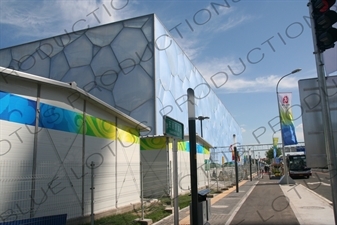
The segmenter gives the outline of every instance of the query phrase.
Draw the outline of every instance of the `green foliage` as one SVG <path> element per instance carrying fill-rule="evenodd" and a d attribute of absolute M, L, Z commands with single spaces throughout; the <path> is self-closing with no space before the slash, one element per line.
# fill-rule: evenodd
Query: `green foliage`
<path fill-rule="evenodd" d="M 138 224 L 134 221 L 138 218 L 141 218 L 141 212 L 142 211 L 139 210 L 135 211 L 106 217 L 101 219 L 95 220 L 95 225 L 127 225 Z M 167 197 L 160 199 L 160 202 L 155 203 L 145 209 L 144 214 L 146 219 L 152 219 L 153 222 L 156 222 L 172 214 L 166 211 L 165 212 L 166 205 L 170 205 L 171 203 L 171 199 Z M 184 195 L 180 195 L 179 198 L 179 208 L 181 209 L 186 207 L 190 205 L 191 200 L 191 196 L 188 194 Z"/>
<path fill-rule="evenodd" d="M 165 206 L 161 205 L 154 205 L 149 211 L 151 212 L 147 213 L 145 217 L 149 219 L 152 219 L 153 222 L 156 222 L 170 215 L 171 213 L 165 211 Z"/>
<path fill-rule="evenodd" d="M 190 205 L 191 200 L 191 196 L 189 194 L 185 195 L 179 196 L 179 205 L 180 209 L 184 208 Z"/>
<path fill-rule="evenodd" d="M 270 160 L 274 158 L 274 152 L 273 147 L 271 148 L 267 151 L 266 152 L 266 157 Z M 276 155 L 277 157 L 281 155 L 282 153 L 281 154 L 281 149 L 279 148 L 277 148 Z"/>

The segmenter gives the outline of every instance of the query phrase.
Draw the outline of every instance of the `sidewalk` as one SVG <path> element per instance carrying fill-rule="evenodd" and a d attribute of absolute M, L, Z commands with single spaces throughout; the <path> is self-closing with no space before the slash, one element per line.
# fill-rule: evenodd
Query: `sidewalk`
<path fill-rule="evenodd" d="M 334 220 L 333 209 L 331 205 L 316 194 L 301 185 L 295 185 L 291 186 L 285 185 L 282 186 L 278 184 L 278 180 L 270 180 L 267 175 L 262 179 L 255 178 L 251 181 L 244 180 L 239 183 L 239 191 L 237 194 L 235 186 L 224 192 L 215 196 L 211 201 L 211 218 L 208 224 L 215 225 L 221 225 L 238 224 L 243 225 L 268 224 L 310 225 L 314 224 L 327 225 L 334 225 Z M 179 216 L 179 225 L 185 225 L 190 224 L 190 220 L 189 207 L 180 210 Z M 164 219 L 153 224 L 155 225 L 170 225 L 174 224 L 174 217 L 171 215 Z"/>

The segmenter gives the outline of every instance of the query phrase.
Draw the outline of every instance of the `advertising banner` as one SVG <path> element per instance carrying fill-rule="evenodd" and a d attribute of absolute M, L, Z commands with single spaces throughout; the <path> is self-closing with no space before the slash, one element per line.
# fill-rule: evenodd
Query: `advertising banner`
<path fill-rule="evenodd" d="M 278 93 L 278 101 L 280 113 L 279 111 L 281 124 L 281 129 L 283 141 L 284 146 L 297 144 L 297 140 L 295 132 L 295 128 L 293 122 L 293 117 L 292 113 L 291 108 L 292 93 Z"/>
<path fill-rule="evenodd" d="M 273 155 L 274 157 L 272 158 L 276 158 L 277 154 L 277 147 L 278 141 L 278 137 L 273 137 Z"/>

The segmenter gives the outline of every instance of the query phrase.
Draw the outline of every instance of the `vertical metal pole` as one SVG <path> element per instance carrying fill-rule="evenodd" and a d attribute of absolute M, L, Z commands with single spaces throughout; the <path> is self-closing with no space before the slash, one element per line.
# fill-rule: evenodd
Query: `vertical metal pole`
<path fill-rule="evenodd" d="M 259 180 L 259 164 L 257 160 L 257 154 L 255 160 L 257 171 L 257 176 Z"/>
<path fill-rule="evenodd" d="M 192 225 L 197 225 L 198 223 L 198 194 L 197 173 L 197 163 L 196 142 L 196 135 L 195 114 L 195 102 L 194 91 L 191 87 L 187 90 L 188 100 L 188 106 L 189 130 L 190 152 L 190 164 L 191 192 L 191 220 L 193 221 L 190 221 Z"/>
<path fill-rule="evenodd" d="M 144 188 L 143 181 L 144 177 L 143 176 L 143 165 L 141 161 L 140 164 L 140 173 L 141 177 L 139 178 L 141 178 L 140 183 L 141 181 L 141 220 L 144 220 L 144 203 L 143 192 Z"/>
<path fill-rule="evenodd" d="M 166 151 L 167 167 L 168 165 L 167 172 L 167 189 L 170 199 L 170 206 L 173 207 L 173 199 L 172 182 L 172 163 L 170 159 L 169 148 L 170 142 L 170 138 L 168 137 L 166 137 Z"/>
<path fill-rule="evenodd" d="M 33 151 L 32 170 L 32 175 L 31 190 L 31 194 L 30 199 L 31 197 L 30 210 L 30 218 L 34 218 L 35 214 L 35 208 L 34 210 L 35 202 L 34 204 L 35 199 L 36 181 L 37 159 L 37 155 L 38 137 L 39 120 L 40 114 L 39 116 L 40 110 L 40 100 L 41 86 L 39 83 L 37 86 L 37 93 L 36 110 L 35 119 L 36 119 L 35 123 L 34 132 L 34 147 Z"/>
<path fill-rule="evenodd" d="M 211 162 L 207 161 L 207 169 L 208 169 L 207 173 L 208 171 L 207 176 L 208 189 L 212 189 L 211 188 L 210 184 L 211 186 L 211 180 L 210 182 L 211 178 L 211 172 L 210 163 Z"/>
<path fill-rule="evenodd" d="M 173 139 L 173 179 L 174 197 L 174 225 L 179 225 L 179 209 L 178 192 L 178 175 L 177 150 L 177 143 L 176 139 Z"/>
<path fill-rule="evenodd" d="M 284 175 L 282 176 L 286 176 L 286 180 L 288 186 L 289 184 L 289 177 L 288 173 L 287 162 L 285 154 L 284 146 L 283 137 L 282 139 L 282 149 L 283 159 L 284 171 Z M 280 132 L 282 133 L 282 131 Z M 282 134 L 280 135 L 282 136 Z"/>
<path fill-rule="evenodd" d="M 203 137 L 203 126 L 202 125 L 203 119 L 200 120 L 201 128 L 201 137 Z"/>
<path fill-rule="evenodd" d="M 279 96 L 278 89 L 278 85 L 280 81 L 281 81 L 283 77 L 282 77 L 277 84 L 276 89 L 277 100 L 278 110 L 280 125 L 280 130 L 282 143 L 282 147 L 283 163 L 283 169 L 284 173 L 282 178 L 281 177 L 281 182 L 283 179 L 282 179 L 285 175 L 286 178 L 286 182 L 288 186 L 289 184 L 289 183 L 287 171 L 286 158 L 285 156 L 284 143 L 282 131 L 282 120 L 280 110 Z"/>
<path fill-rule="evenodd" d="M 116 150 L 115 153 L 115 185 L 115 207 L 118 208 L 118 197 L 119 199 L 118 192 L 118 163 L 118 152 L 120 151 L 117 151 L 118 147 L 118 141 L 115 141 L 115 146 L 114 146 Z M 115 140 L 118 140 L 119 131 L 118 126 L 118 120 L 116 116 L 115 122 L 116 126 L 115 127 Z"/>
<path fill-rule="evenodd" d="M 332 196 L 334 212 L 335 222 L 337 222 L 337 205 L 336 207 L 337 201 L 337 158 L 335 150 L 333 132 L 331 121 L 331 117 L 329 109 L 329 103 L 327 99 L 327 94 L 326 81 L 323 73 L 318 73 L 319 75 L 318 80 L 321 99 L 322 116 L 324 131 L 325 147 L 326 151 L 328 168 L 330 173 L 330 177 Z"/>
<path fill-rule="evenodd" d="M 172 167 L 172 162 L 170 159 L 169 164 L 169 187 L 170 199 L 171 199 L 170 201 L 171 207 L 174 207 L 174 194 L 173 190 L 174 191 L 172 187 L 173 186 L 173 182 L 172 178 L 173 172 L 174 174 Z"/>
<path fill-rule="evenodd" d="M 237 135 L 233 134 L 234 155 L 235 171 L 236 188 L 236 190 L 237 194 L 239 192 L 238 181 L 239 183 L 238 178 L 238 172 L 237 157 L 238 159 L 236 144 L 236 136 Z"/>
<path fill-rule="evenodd" d="M 225 180 L 225 169 L 224 166 L 221 167 L 222 175 L 223 175 L 223 187 L 225 188 L 226 187 L 226 180 Z M 223 165 L 223 164 L 222 164 Z"/>
<path fill-rule="evenodd" d="M 250 181 L 252 181 L 252 168 L 251 155 L 249 155 L 249 161 L 250 167 L 249 165 L 250 169 Z"/>
<path fill-rule="evenodd" d="M 219 181 L 218 170 L 217 165 L 215 169 L 216 171 L 216 177 L 217 189 L 217 193 L 219 190 Z"/>
<path fill-rule="evenodd" d="M 81 191 L 82 191 L 81 198 L 82 202 L 81 206 L 82 210 L 81 215 L 84 216 L 85 212 L 85 178 L 86 180 L 85 174 L 85 170 L 87 166 L 86 163 L 85 155 L 86 149 L 86 134 L 87 133 L 83 132 L 82 137 L 82 162 L 81 169 L 82 173 L 81 182 L 82 186 Z M 86 100 L 84 100 L 83 103 L 83 118 L 82 127 L 84 131 L 87 130 L 86 123 Z"/>
<path fill-rule="evenodd" d="M 238 148 L 234 147 L 235 164 L 235 171 L 236 185 L 236 190 L 237 194 L 239 192 L 239 188 L 238 183 L 239 183 L 238 176 L 238 172 L 237 157 L 237 149 Z"/>
<path fill-rule="evenodd" d="M 327 91 L 325 73 L 324 68 L 324 64 L 321 53 L 316 44 L 317 42 L 315 32 L 315 24 L 314 20 L 312 16 L 310 16 L 311 20 L 312 34 L 314 45 L 316 64 L 318 79 L 319 92 L 321 97 L 322 117 L 323 126 L 324 132 L 325 146 L 327 158 L 328 167 L 330 174 L 330 178 L 332 195 L 334 215 L 335 223 L 337 223 L 337 179 L 337 160 L 334 143 L 334 139 L 332 126 L 331 121 L 331 117 L 329 109 L 329 103 L 327 98 L 328 93 Z M 309 11 L 310 15 L 312 15 L 313 8 L 311 2 L 308 3 Z"/>
<path fill-rule="evenodd" d="M 259 165 L 260 177 L 263 178 L 263 175 L 261 167 L 261 163 L 260 152 L 258 152 L 258 158 L 259 156 L 258 161 Z"/>
<path fill-rule="evenodd" d="M 95 165 L 93 161 L 92 161 L 90 165 L 91 167 L 91 189 L 90 187 L 91 191 L 91 225 L 94 225 L 94 188 L 95 190 L 94 183 L 94 167 Z"/>

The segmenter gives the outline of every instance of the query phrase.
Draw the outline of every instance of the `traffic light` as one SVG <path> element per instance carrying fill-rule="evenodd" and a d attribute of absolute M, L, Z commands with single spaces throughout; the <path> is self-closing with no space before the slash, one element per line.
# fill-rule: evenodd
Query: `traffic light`
<path fill-rule="evenodd" d="M 316 44 L 318 48 L 322 52 L 326 50 L 334 47 L 334 43 L 337 42 L 337 29 L 332 26 L 337 22 L 337 11 L 330 8 L 336 3 L 336 0 L 311 0 L 312 8 L 312 15 L 315 25 Z"/>

